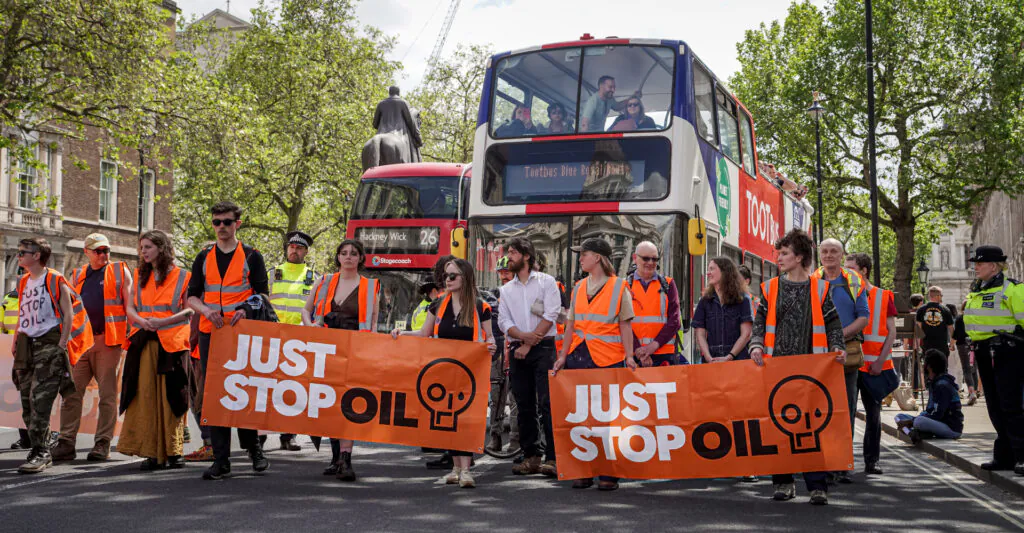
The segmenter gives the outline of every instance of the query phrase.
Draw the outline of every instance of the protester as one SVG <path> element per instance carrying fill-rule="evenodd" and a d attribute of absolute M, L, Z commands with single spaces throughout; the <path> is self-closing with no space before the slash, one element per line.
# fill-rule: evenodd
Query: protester
<path fill-rule="evenodd" d="M 3 321 L 0 330 L 3 334 L 15 334 L 17 326 L 19 313 L 18 300 L 18 291 L 15 289 L 7 293 L 3 300 Z M 18 428 L 19 438 L 11 444 L 10 449 L 29 449 L 31 445 L 27 429 L 23 428 Z"/>
<path fill-rule="evenodd" d="M 942 289 L 936 286 L 928 287 L 928 302 L 916 310 L 916 320 L 923 333 L 921 347 L 924 352 L 934 349 L 944 353 L 948 357 L 950 353 L 956 349 L 955 342 L 952 337 L 955 322 L 954 317 L 942 303 Z"/>
<path fill-rule="evenodd" d="M 1020 356 L 1020 347 L 1024 342 L 1024 311 L 1024 285 L 1007 277 L 1005 273 L 1007 257 L 998 246 L 978 246 L 970 261 L 975 263 L 976 281 L 972 284 L 964 312 L 965 329 L 971 340 L 991 422 L 997 434 L 994 444 L 992 461 L 980 465 L 985 470 L 1012 470 L 1019 475 L 1024 475 L 1024 407 L 1021 400 L 1024 395 L 1024 360 Z"/>
<path fill-rule="evenodd" d="M 758 297 L 753 291 L 754 287 L 751 285 L 752 281 L 752 274 L 749 268 L 744 265 L 738 265 L 738 271 L 744 283 L 743 291 L 746 293 L 750 300 L 751 304 L 751 314 L 752 316 L 756 314 L 757 307 L 760 301 Z"/>
<path fill-rule="evenodd" d="M 496 346 L 491 331 L 491 318 L 490 307 L 480 299 L 477 291 L 473 265 L 462 259 L 452 259 L 445 268 L 446 291 L 442 297 L 431 304 L 426 321 L 419 331 L 403 331 L 396 327 L 391 333 L 395 339 L 400 335 L 428 337 L 486 343 L 489 351 L 493 356 Z M 475 481 L 470 471 L 473 456 L 472 452 L 449 450 L 454 462 L 453 469 L 445 478 L 447 484 L 458 484 L 462 488 L 475 488 Z M 472 310 L 472 314 L 462 312 L 468 308 Z"/>
<path fill-rule="evenodd" d="M 123 371 L 120 412 L 125 414 L 117 449 L 123 455 L 147 457 L 140 467 L 145 471 L 153 471 L 164 467 L 183 468 L 183 418 L 188 409 L 188 379 L 184 365 L 189 363 L 189 325 L 193 310 L 186 306 L 186 289 L 191 275 L 174 264 L 174 249 L 169 237 L 160 230 L 151 230 L 139 238 L 139 256 L 141 263 L 135 272 L 135 282 L 130 297 L 125 299 L 127 315 L 131 321 L 133 329 Z"/>
<path fill-rule="evenodd" d="M 978 395 L 977 392 L 977 368 L 971 354 L 970 340 L 967 334 L 964 322 L 964 308 L 965 302 L 961 302 L 960 313 L 957 313 L 955 320 L 953 338 L 961 364 L 964 377 L 964 381 L 968 390 L 967 406 L 972 406 L 976 404 Z"/>
<path fill-rule="evenodd" d="M 842 325 L 827 282 L 819 278 L 809 278 L 808 271 L 812 265 L 813 243 L 805 231 L 793 229 L 775 244 L 780 276 L 762 283 L 761 290 L 764 297 L 760 303 L 754 322 L 750 346 L 750 358 L 758 365 L 765 365 L 766 358 L 813 353 L 837 352 L 836 361 L 842 364 L 846 359 L 845 344 Z M 826 505 L 828 488 L 826 472 L 805 472 L 803 476 L 810 495 L 810 504 Z M 772 475 L 774 487 L 773 499 L 777 501 L 789 500 L 796 496 L 792 473 Z"/>
<path fill-rule="evenodd" d="M 262 254 L 257 250 L 238 241 L 235 236 L 242 223 L 242 209 L 231 202 L 220 202 L 211 207 L 212 225 L 217 237 L 216 244 L 200 252 L 193 262 L 188 293 L 188 305 L 200 315 L 199 347 L 202 371 L 205 377 L 209 359 L 210 338 L 213 329 L 223 327 L 228 316 L 232 326 L 245 316 L 239 308 L 253 294 L 269 295 L 267 272 Z M 203 473 L 203 480 L 218 480 L 230 473 L 231 428 L 210 426 L 215 462 Z M 237 432 L 240 446 L 249 452 L 254 471 L 261 472 L 270 467 L 258 440 L 256 430 L 238 428 Z"/>
<path fill-rule="evenodd" d="M 503 374 L 507 373 L 509 365 L 506 338 L 499 325 L 500 299 L 500 286 L 510 281 L 514 275 L 508 268 L 508 260 L 507 256 L 501 256 L 496 262 L 495 270 L 499 280 L 499 288 L 494 291 L 496 298 L 496 304 L 492 306 L 491 327 L 497 348 L 492 356 L 491 383 L 489 398 L 490 411 L 489 418 L 491 422 L 489 449 L 500 451 L 503 446 L 503 434 L 505 428 L 493 426 L 493 421 L 498 419 L 497 409 L 499 405 L 499 398 Z M 510 416 L 505 417 L 509 430 L 509 449 L 513 450 L 519 447 L 518 408 L 510 387 L 507 391 L 506 405 L 508 406 Z"/>
<path fill-rule="evenodd" d="M 51 255 L 51 247 L 45 239 L 37 237 L 20 240 L 18 247 L 18 265 L 26 271 L 18 283 L 19 305 L 19 320 L 12 349 L 14 357 L 13 376 L 21 398 L 23 420 L 29 433 L 31 449 L 25 462 L 17 468 L 19 473 L 40 473 L 53 464 L 48 445 L 50 413 L 57 394 L 66 397 L 76 390 L 70 371 L 83 353 L 93 346 L 92 330 L 86 310 L 73 311 L 73 305 L 81 305 L 75 292 L 66 279 L 55 270 L 45 267 Z"/>
<path fill-rule="evenodd" d="M 305 259 L 314 239 L 302 231 L 293 231 L 285 234 L 285 254 L 286 262 L 273 268 L 268 274 L 271 291 L 269 299 L 280 323 L 298 325 L 302 323 L 302 309 L 313 286 L 318 280 L 317 274 L 306 265 Z M 297 451 L 301 450 L 293 434 L 280 434 L 280 450 Z M 261 437 L 261 446 L 265 437 Z"/>
<path fill-rule="evenodd" d="M 366 256 L 362 243 L 357 240 L 345 240 L 336 248 L 335 263 L 338 271 L 323 278 L 309 296 L 302 312 L 303 325 L 355 331 L 372 332 L 376 331 L 379 307 L 380 282 L 360 275 Z M 351 463 L 353 440 L 330 438 L 332 455 L 331 464 L 324 470 L 323 475 L 334 475 L 341 481 L 356 481 L 356 476 Z"/>
<path fill-rule="evenodd" d="M 432 280 L 436 289 L 437 298 L 443 293 L 446 288 L 444 279 L 446 265 L 452 260 L 457 258 L 453 255 L 448 255 L 438 258 L 432 269 Z M 423 452 L 441 452 L 442 455 L 437 459 L 427 461 L 424 465 L 429 469 L 439 469 L 444 470 L 453 468 L 454 462 L 447 450 L 439 450 L 427 448 L 423 448 Z M 431 300 L 432 303 L 436 297 Z M 416 332 L 416 329 L 411 330 Z"/>
<path fill-rule="evenodd" d="M 924 296 L 917 293 L 913 293 L 909 299 L 910 311 L 915 313 L 924 303 Z"/>
<path fill-rule="evenodd" d="M 962 411 L 959 390 L 954 377 L 947 373 L 948 354 L 936 349 L 931 349 L 926 352 L 924 361 L 928 388 L 928 402 L 925 409 L 917 417 L 901 413 L 895 416 L 897 428 L 906 431 L 912 442 L 916 444 L 923 438 L 932 438 L 957 439 L 962 435 L 964 418 Z"/>
<path fill-rule="evenodd" d="M 862 342 L 864 338 L 862 331 L 868 324 L 870 316 L 864 282 L 859 274 L 843 266 L 844 251 L 842 243 L 835 239 L 825 239 L 819 245 L 819 259 L 822 266 L 811 275 L 811 279 L 822 279 L 829 282 L 831 296 L 842 325 L 847 356 L 844 367 L 851 434 L 855 423 L 859 370 L 863 362 Z M 847 471 L 835 472 L 836 481 L 851 484 L 852 480 Z"/>
<path fill-rule="evenodd" d="M 663 276 L 658 273 L 659 253 L 655 244 L 649 241 L 642 241 L 637 246 L 632 258 L 637 270 L 626 279 L 634 305 L 635 319 L 631 322 L 634 340 L 634 355 L 642 366 L 667 366 L 688 362 L 679 356 L 676 335 L 681 326 L 678 289 L 672 278 Z"/>
<path fill-rule="evenodd" d="M 518 236 L 507 243 L 508 266 L 514 277 L 500 289 L 499 325 L 509 342 L 511 387 L 518 407 L 518 423 L 524 460 L 513 467 L 513 473 L 520 475 L 541 474 L 551 477 L 557 476 L 548 384 L 548 373 L 555 361 L 555 324 L 561 310 L 561 301 L 556 280 L 551 276 L 536 269 L 538 256 L 531 242 Z M 544 434 L 544 448 L 540 442 L 540 428 Z"/>
<path fill-rule="evenodd" d="M 749 359 L 747 344 L 751 336 L 753 319 L 749 297 L 743 290 L 741 278 L 733 261 L 727 257 L 715 257 L 709 261 L 707 272 L 707 285 L 697 305 L 691 324 L 695 331 L 698 348 L 704 362 L 710 363 Z"/>
<path fill-rule="evenodd" d="M 891 356 L 892 345 L 895 339 L 895 316 L 898 314 L 894 303 L 894 296 L 891 292 L 872 285 L 869 281 L 873 261 L 866 253 L 851 253 L 846 258 L 846 268 L 857 272 L 863 280 L 867 295 L 870 317 L 868 326 L 863 330 L 864 340 L 862 347 L 864 355 L 864 365 L 860 368 L 857 386 L 865 413 L 865 430 L 862 450 L 865 464 L 864 472 L 868 475 L 881 475 L 884 471 L 878 466 L 881 443 L 881 398 L 874 397 L 868 384 L 884 372 L 895 372 Z"/>
<path fill-rule="evenodd" d="M 627 281 L 616 276 L 610 260 L 613 248 L 601 238 L 590 238 L 571 250 L 579 254 L 580 269 L 588 275 L 574 285 L 565 334 L 572 340 L 558 355 L 552 370 L 556 372 L 563 368 L 570 369 L 588 369 L 626 367 L 635 370 L 633 332 L 631 321 L 634 317 L 632 294 L 625 286 Z M 598 489 L 604 491 L 617 490 L 618 479 L 610 476 L 600 476 Z M 593 486 L 593 478 L 575 479 L 571 487 L 579 489 Z"/>

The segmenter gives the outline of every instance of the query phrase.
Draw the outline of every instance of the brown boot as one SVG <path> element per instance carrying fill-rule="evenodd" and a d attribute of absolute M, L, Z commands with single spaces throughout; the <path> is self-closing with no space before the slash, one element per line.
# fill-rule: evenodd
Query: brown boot
<path fill-rule="evenodd" d="M 109 458 L 110 452 L 110 445 L 108 441 L 97 441 L 94 446 L 87 456 L 87 460 L 92 461 L 105 461 Z"/>
<path fill-rule="evenodd" d="M 526 458 L 520 463 L 513 467 L 513 473 L 517 475 L 529 475 L 541 473 L 541 457 L 537 456 L 538 457 L 532 457 Z"/>
<path fill-rule="evenodd" d="M 63 461 L 71 461 L 75 459 L 77 454 L 73 443 L 64 439 L 60 439 L 58 443 L 51 451 L 51 457 L 54 462 Z"/>

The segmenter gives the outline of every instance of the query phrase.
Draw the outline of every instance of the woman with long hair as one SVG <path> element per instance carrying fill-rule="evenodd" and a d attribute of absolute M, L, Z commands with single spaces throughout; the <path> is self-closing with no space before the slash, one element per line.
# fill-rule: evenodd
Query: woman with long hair
<path fill-rule="evenodd" d="M 444 272 L 445 293 L 429 305 L 425 322 L 419 331 L 406 331 L 396 328 L 391 332 L 394 338 L 403 335 L 481 342 L 487 343 L 488 351 L 493 355 L 496 347 L 491 326 L 491 308 L 480 299 L 475 280 L 474 268 L 468 261 L 456 258 L 446 263 Z M 475 488 L 475 481 L 470 472 L 473 452 L 450 450 L 449 453 L 454 461 L 453 470 L 445 478 L 447 484 L 458 484 L 463 488 Z"/>
<path fill-rule="evenodd" d="M 608 131 L 629 131 L 647 129 L 657 129 L 658 127 L 652 118 L 646 115 L 642 101 L 637 96 L 631 96 L 626 102 L 623 111 L 613 122 Z"/>
<path fill-rule="evenodd" d="M 188 409 L 187 375 L 184 366 L 189 356 L 190 319 L 193 312 L 185 303 L 190 274 L 174 264 L 174 249 L 169 237 L 159 229 L 143 233 L 139 240 L 140 265 L 135 271 L 133 287 L 125 304 L 127 315 L 135 331 L 131 336 L 123 370 L 120 411 L 125 414 L 117 450 L 124 455 L 147 457 L 140 468 L 150 471 L 166 467 L 183 468 L 183 417 Z"/>
<path fill-rule="evenodd" d="M 377 326 L 380 286 L 379 281 L 367 278 L 359 274 L 367 258 L 361 241 L 349 239 L 340 243 L 336 250 L 335 261 L 337 272 L 324 276 L 310 293 L 302 313 L 303 325 L 355 331 L 375 331 Z M 356 476 L 351 463 L 353 440 L 330 438 L 332 456 L 331 462 L 323 472 L 324 475 L 334 475 L 341 481 L 355 481 Z"/>
<path fill-rule="evenodd" d="M 707 272 L 707 283 L 694 314 L 692 325 L 695 329 L 697 343 L 703 360 L 707 363 L 749 359 L 747 344 L 751 336 L 753 320 L 751 300 L 744 289 L 744 283 L 734 262 L 728 257 L 721 256 L 714 258 L 709 262 Z"/>

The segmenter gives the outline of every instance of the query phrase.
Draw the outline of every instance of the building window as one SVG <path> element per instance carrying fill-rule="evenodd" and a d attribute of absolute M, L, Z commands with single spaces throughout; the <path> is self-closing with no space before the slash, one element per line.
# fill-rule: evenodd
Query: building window
<path fill-rule="evenodd" d="M 117 182 L 118 168 L 117 164 L 110 162 L 102 161 L 99 192 L 99 219 L 101 222 L 116 223 L 117 197 Z"/>
<path fill-rule="evenodd" d="M 29 165 L 27 160 L 18 160 L 17 167 L 17 206 L 21 208 L 28 209 L 34 208 L 34 199 L 36 194 L 37 182 L 37 174 L 38 170 Z"/>
<path fill-rule="evenodd" d="M 143 229 L 150 229 L 153 227 L 152 223 L 153 217 L 155 190 L 155 177 L 152 170 L 147 170 L 143 176 L 140 185 L 141 189 L 140 200 L 140 224 Z"/>

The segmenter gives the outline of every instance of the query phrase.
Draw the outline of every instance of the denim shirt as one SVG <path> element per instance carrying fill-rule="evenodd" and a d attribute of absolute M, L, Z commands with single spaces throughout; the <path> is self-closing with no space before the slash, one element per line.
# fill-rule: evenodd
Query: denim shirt
<path fill-rule="evenodd" d="M 726 357 L 741 334 L 740 327 L 743 322 L 753 323 L 750 296 L 744 295 L 740 303 L 722 306 L 716 293 L 710 298 L 701 298 L 693 315 L 692 327 L 707 330 L 707 341 L 711 357 Z M 749 357 L 747 348 L 745 345 L 734 359 L 745 359 Z"/>

